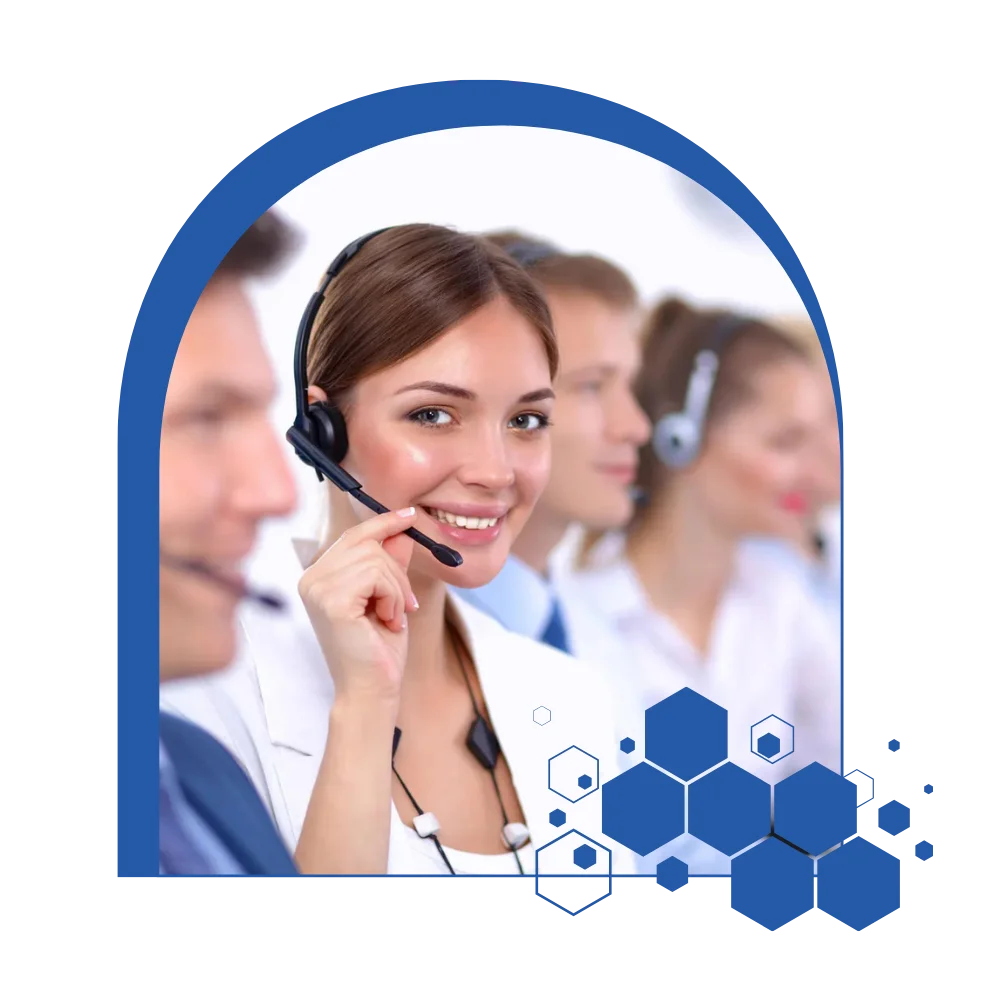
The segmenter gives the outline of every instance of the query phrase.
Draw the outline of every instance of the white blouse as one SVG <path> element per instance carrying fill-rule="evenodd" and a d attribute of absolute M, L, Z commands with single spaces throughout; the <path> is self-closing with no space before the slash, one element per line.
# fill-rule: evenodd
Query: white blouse
<path fill-rule="evenodd" d="M 642 586 L 623 552 L 622 538 L 607 540 L 593 567 L 574 571 L 565 562 L 556 575 L 556 587 L 566 612 L 572 642 L 590 662 L 607 663 L 613 687 L 628 691 L 633 706 L 623 723 L 641 748 L 645 709 L 685 686 L 726 708 L 729 722 L 729 759 L 772 783 L 815 760 L 839 773 L 841 712 L 839 639 L 798 576 L 782 563 L 747 545 L 739 551 L 734 573 L 718 609 L 707 654 L 702 656 L 669 618 L 650 606 Z M 792 755 L 772 764 L 751 752 L 751 727 L 772 714 L 795 726 L 795 748 Z"/>
<path fill-rule="evenodd" d="M 288 612 L 278 615 L 263 608 L 247 607 L 241 615 L 241 646 L 235 665 L 213 676 L 162 685 L 160 706 L 203 727 L 223 742 L 247 769 L 290 850 L 297 843 L 326 744 L 329 714 L 335 694 L 330 672 L 296 589 L 311 547 L 271 533 L 268 572 L 281 578 L 269 580 L 288 603 Z M 573 828 L 610 848 L 614 872 L 635 872 L 634 855 L 601 835 L 600 795 L 589 794 L 572 804 L 548 788 L 548 759 L 575 745 L 599 759 L 602 783 L 618 773 L 617 730 L 608 683 L 603 672 L 547 646 L 507 631 L 491 618 L 451 595 L 449 599 L 473 656 L 487 709 L 507 762 L 532 840 L 518 851 L 526 874 L 534 871 L 534 851 Z M 404 823 L 392 806 L 388 866 L 389 874 L 439 874 L 448 872 L 434 845 Z M 441 842 L 456 872 L 471 874 L 518 874 L 517 865 L 510 852 L 484 856 L 448 848 L 446 831 Z M 568 821 L 560 829 L 549 824 L 549 813 L 556 808 L 564 811 Z M 544 706 L 552 716 L 543 726 L 535 722 L 534 711 Z M 421 804 L 433 812 L 433 802 Z"/>

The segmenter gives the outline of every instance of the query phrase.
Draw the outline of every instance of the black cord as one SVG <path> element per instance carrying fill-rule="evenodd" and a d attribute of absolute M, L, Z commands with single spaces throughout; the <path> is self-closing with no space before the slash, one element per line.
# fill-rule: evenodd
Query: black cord
<path fill-rule="evenodd" d="M 467 646 L 455 627 L 449 623 L 448 627 L 452 642 L 471 701 L 474 713 L 485 719 L 485 715 L 479 711 L 466 666 L 464 653 L 471 659 Z M 510 823 L 504 804 L 495 771 L 495 766 L 488 768 L 497 797 L 505 827 Z M 512 850 L 520 875 L 525 874 L 518 852 L 517 847 L 507 844 Z"/>
<path fill-rule="evenodd" d="M 393 761 L 392 764 L 392 770 L 418 815 L 423 815 L 424 812 L 419 805 L 401 777 Z M 435 845 L 450 874 L 455 875 L 456 873 L 449 860 L 436 834 L 433 834 L 429 837 Z"/>

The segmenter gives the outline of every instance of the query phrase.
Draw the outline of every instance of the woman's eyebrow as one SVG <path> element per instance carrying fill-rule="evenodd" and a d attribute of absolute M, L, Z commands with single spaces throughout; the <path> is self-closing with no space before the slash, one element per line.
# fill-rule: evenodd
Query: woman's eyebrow
<path fill-rule="evenodd" d="M 472 401 L 477 398 L 476 394 L 469 390 L 455 385 L 434 381 L 423 381 L 405 386 L 397 390 L 394 395 L 416 390 L 433 392 L 458 398 Z M 552 398 L 556 395 L 550 387 L 545 387 L 526 393 L 519 398 L 518 403 L 529 403 Z"/>

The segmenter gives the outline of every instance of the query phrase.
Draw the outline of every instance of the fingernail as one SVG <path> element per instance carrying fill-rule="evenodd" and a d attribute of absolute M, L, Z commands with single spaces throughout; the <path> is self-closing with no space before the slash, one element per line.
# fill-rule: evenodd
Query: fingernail
<path fill-rule="evenodd" d="M 402 619 L 402 628 L 405 629 L 407 628 L 407 619 L 405 613 Z"/>
<path fill-rule="evenodd" d="M 411 506 L 397 511 L 398 515 L 402 517 L 410 517 L 414 516 L 416 512 L 415 507 Z"/>
<path fill-rule="evenodd" d="M 420 607 L 419 603 L 414 595 L 412 597 L 413 609 L 416 610 Z"/>

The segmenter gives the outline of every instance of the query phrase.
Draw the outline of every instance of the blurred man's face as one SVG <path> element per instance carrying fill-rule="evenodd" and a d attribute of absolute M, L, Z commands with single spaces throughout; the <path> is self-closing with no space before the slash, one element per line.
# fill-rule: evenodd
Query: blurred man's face
<path fill-rule="evenodd" d="M 209 284 L 192 313 L 177 352 L 165 400 L 160 445 L 160 550 L 171 556 L 205 563 L 235 583 L 241 582 L 241 564 L 253 546 L 261 519 L 290 513 L 295 501 L 294 484 L 280 444 L 269 422 L 268 410 L 276 388 L 250 303 L 236 279 L 219 279 Z M 234 658 L 237 597 L 222 586 L 183 570 L 160 566 L 160 680 L 205 673 L 225 667 Z"/>
<path fill-rule="evenodd" d="M 631 488 L 637 471 L 638 449 L 649 437 L 651 425 L 632 395 L 632 383 L 641 360 L 637 334 L 639 318 L 637 311 L 617 308 L 595 296 L 578 292 L 548 291 L 547 295 L 559 348 L 560 364 L 555 386 L 556 396 L 551 433 L 552 461 L 550 481 L 537 506 L 540 515 L 596 529 L 620 528 L 632 515 Z"/>

